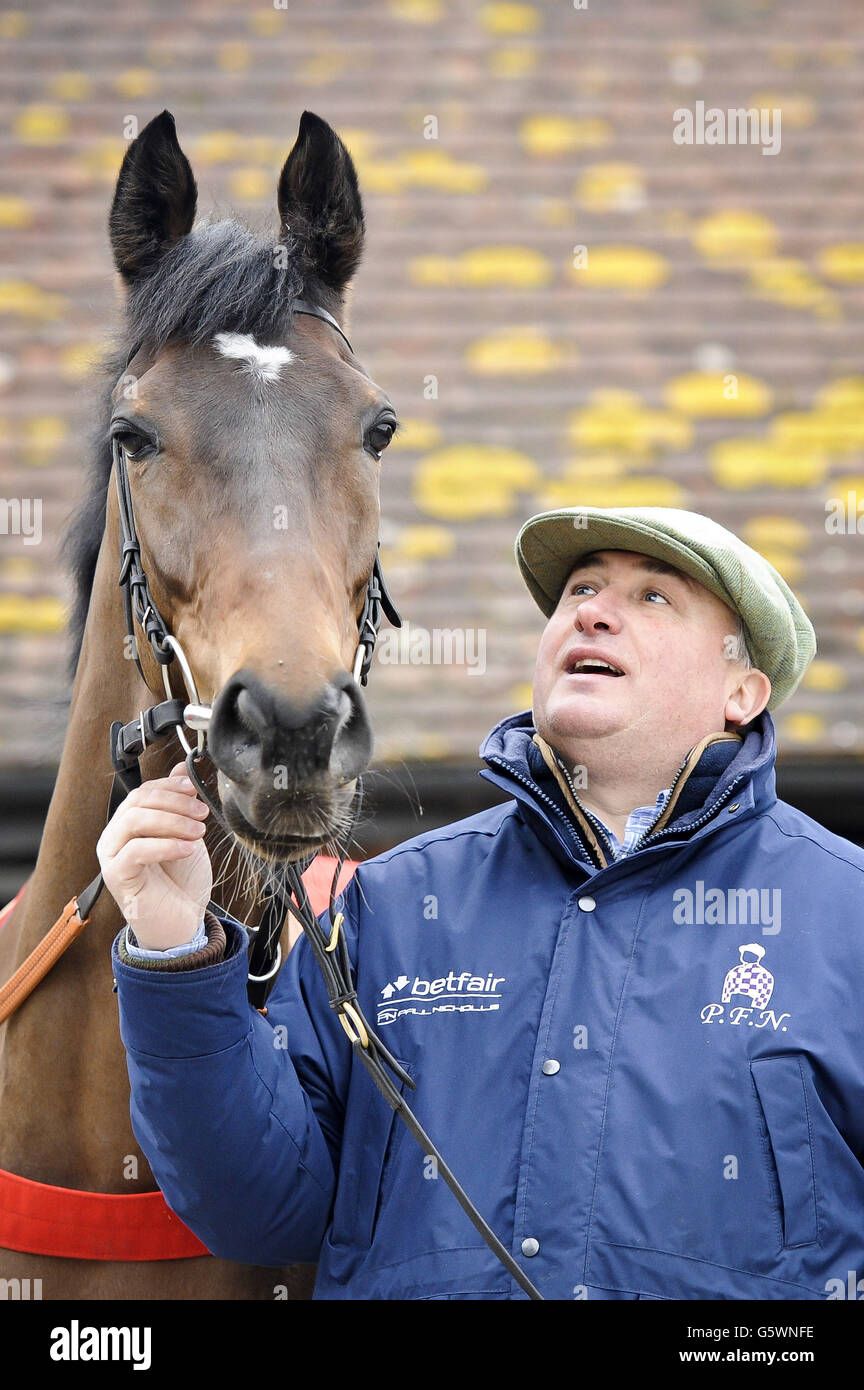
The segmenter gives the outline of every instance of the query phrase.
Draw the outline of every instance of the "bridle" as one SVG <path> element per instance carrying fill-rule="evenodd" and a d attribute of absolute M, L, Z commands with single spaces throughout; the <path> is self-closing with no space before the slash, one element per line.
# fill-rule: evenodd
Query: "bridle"
<path fill-rule="evenodd" d="M 364 1015 L 356 993 L 348 948 L 343 931 L 344 913 L 336 911 L 337 887 L 362 798 L 362 780 L 358 777 L 349 829 L 345 835 L 329 892 L 329 931 L 324 931 L 310 905 L 302 877 L 315 855 L 301 862 L 283 862 L 276 871 L 260 857 L 257 866 L 271 891 L 259 927 L 246 927 L 253 940 L 249 955 L 247 993 L 250 1004 L 266 1017 L 266 1002 L 282 963 L 280 937 L 287 910 L 300 923 L 321 970 L 330 1003 L 359 1058 L 390 1107 L 399 1114 L 427 1157 L 434 1158 L 440 1175 L 491 1250 L 531 1299 L 543 1298 L 470 1201 L 405 1100 L 400 1087 L 416 1089 L 413 1079 L 377 1036 Z M 108 821 L 128 791 L 142 784 L 140 759 L 148 746 L 175 731 L 185 752 L 187 772 L 221 828 L 229 830 L 196 765 L 204 758 L 212 707 L 202 704 L 189 662 L 178 639 L 171 634 L 153 598 L 142 563 L 125 451 L 115 435 L 112 450 L 120 519 L 121 585 L 128 640 L 140 675 L 147 684 L 137 650 L 135 623 L 140 624 L 162 673 L 167 699 L 140 712 L 128 725 L 116 720 L 111 726 L 110 745 L 114 776 L 108 810 Z M 385 586 L 377 550 L 358 623 L 358 644 L 353 667 L 353 679 L 366 686 L 382 616 L 398 629 L 402 621 Z M 101 872 L 75 900 L 78 918 L 85 923 L 103 886 Z M 326 310 L 304 300 L 295 300 L 292 311 L 325 320 L 351 345 L 338 323 Z M 175 660 L 182 676 L 186 698 L 172 695 L 168 672 Z M 140 348 L 140 342 L 128 353 L 124 373 Z M 185 728 L 197 734 L 194 746 L 186 737 Z"/>

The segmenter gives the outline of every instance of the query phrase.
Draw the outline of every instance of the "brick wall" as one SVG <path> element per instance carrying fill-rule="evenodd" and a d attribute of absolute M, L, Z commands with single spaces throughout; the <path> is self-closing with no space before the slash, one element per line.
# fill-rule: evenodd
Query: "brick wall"
<path fill-rule="evenodd" d="M 668 503 L 706 512 L 739 532 L 774 562 L 804 600 L 820 639 L 819 658 L 777 721 L 787 755 L 854 758 L 864 753 L 864 537 L 825 530 L 832 498 L 864 498 L 864 368 L 862 364 L 864 27 L 857 3 L 590 0 L 581 11 L 559 0 L 520 4 L 425 0 L 360 3 L 141 3 L 49 3 L 0 13 L 0 463 L 3 499 L 41 498 L 43 541 L 0 534 L 0 769 L 55 766 L 62 748 L 68 697 L 63 626 L 69 589 L 57 561 L 57 539 L 80 493 L 95 400 L 88 373 L 111 319 L 114 288 L 105 223 L 129 114 L 142 123 L 167 105 L 198 177 L 201 211 L 233 209 L 262 228 L 273 215 L 275 179 L 306 106 L 336 126 L 355 156 L 368 215 L 368 252 L 356 282 L 351 332 L 361 361 L 390 394 L 406 427 L 385 458 L 382 493 L 385 574 L 411 624 L 485 633 L 485 675 L 470 675 L 466 665 L 379 664 L 369 689 L 379 759 L 471 759 L 492 722 L 530 703 L 530 674 L 542 619 L 519 583 L 511 551 L 520 522 L 548 505 Z M 780 109 L 782 146 L 774 156 L 753 145 L 675 144 L 673 112 L 704 107 Z"/>

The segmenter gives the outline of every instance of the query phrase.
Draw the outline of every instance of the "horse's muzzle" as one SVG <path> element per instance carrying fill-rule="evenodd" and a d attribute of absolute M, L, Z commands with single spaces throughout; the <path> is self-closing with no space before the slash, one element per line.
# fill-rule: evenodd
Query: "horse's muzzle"
<path fill-rule="evenodd" d="M 338 788 L 354 781 L 367 768 L 374 742 L 361 690 L 347 670 L 324 685 L 311 702 L 299 706 L 281 691 L 266 684 L 251 670 L 241 670 L 230 678 L 214 701 L 208 732 L 208 752 L 219 770 L 232 784 L 232 790 L 245 819 L 263 832 L 284 834 L 295 817 L 291 810 L 317 812 L 317 821 Z M 296 825 L 297 833 L 310 833 Z"/>

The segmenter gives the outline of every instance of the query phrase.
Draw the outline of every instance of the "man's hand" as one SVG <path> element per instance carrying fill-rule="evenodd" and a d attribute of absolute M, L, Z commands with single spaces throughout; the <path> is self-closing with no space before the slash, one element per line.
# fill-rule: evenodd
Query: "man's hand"
<path fill-rule="evenodd" d="M 105 884 L 133 929 L 138 943 L 142 948 L 160 950 L 191 941 L 199 927 L 212 891 L 212 866 L 203 840 L 209 807 L 200 800 L 182 762 L 174 766 L 169 777 L 151 780 L 129 793 L 106 826 L 95 848 Z"/>

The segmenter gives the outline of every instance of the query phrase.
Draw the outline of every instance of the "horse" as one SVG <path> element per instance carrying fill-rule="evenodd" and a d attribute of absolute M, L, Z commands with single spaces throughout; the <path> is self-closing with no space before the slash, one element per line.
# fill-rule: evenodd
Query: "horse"
<path fill-rule="evenodd" d="M 103 828 L 113 772 L 107 733 L 113 720 L 131 721 L 156 698 L 185 697 L 183 676 L 154 655 L 147 612 L 130 640 L 117 580 L 122 535 L 116 457 L 122 447 L 149 596 L 185 656 L 200 701 L 210 701 L 208 793 L 217 798 L 226 831 L 209 821 L 205 839 L 214 864 L 214 898 L 240 920 L 254 924 L 263 912 L 257 865 L 341 851 L 358 780 L 371 758 L 373 736 L 357 676 L 358 626 L 377 554 L 381 457 L 398 424 L 390 400 L 356 359 L 344 334 L 349 287 L 361 257 L 366 229 L 356 171 L 344 143 L 323 119 L 305 111 L 277 183 L 278 235 L 269 240 L 232 218 L 195 223 L 198 187 L 167 110 L 148 123 L 124 154 L 109 216 L 110 243 L 122 293 L 122 327 L 106 361 L 90 483 L 63 540 L 74 580 L 69 675 L 74 678 L 66 737 L 34 871 L 0 928 L 0 985 L 27 958 L 63 905 L 98 871 L 95 845 Z M 125 1060 L 112 985 L 110 946 L 123 921 L 118 905 L 103 891 L 84 930 L 0 1031 L 0 1170 L 29 1182 L 106 1198 L 158 1192 L 132 1130 Z M 89 1248 L 73 1254 L 35 1253 L 24 1244 L 0 1250 L 0 1286 L 17 1298 L 26 1280 L 46 1299 L 305 1299 L 311 1297 L 314 1267 L 253 1268 L 199 1253 L 173 1258 L 91 1258 Z M 140 757 L 143 778 L 164 777 L 182 755 L 176 732 Z"/>

